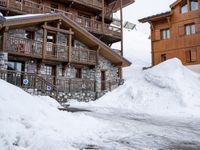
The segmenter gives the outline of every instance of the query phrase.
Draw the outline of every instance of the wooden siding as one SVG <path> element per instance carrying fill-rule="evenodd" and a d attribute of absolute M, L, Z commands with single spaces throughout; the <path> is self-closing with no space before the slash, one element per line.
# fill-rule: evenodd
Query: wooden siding
<path fill-rule="evenodd" d="M 200 1 L 198 10 L 192 11 L 182 14 L 180 11 L 180 5 L 176 5 L 172 10 L 172 15 L 167 17 L 162 17 L 158 20 L 151 20 L 151 18 L 149 18 L 148 22 L 150 22 L 152 26 L 151 32 L 152 48 L 152 59 L 153 65 L 159 64 L 161 61 L 161 55 L 166 53 L 167 59 L 171 58 L 176 57 L 182 60 L 183 64 L 187 65 L 198 64 L 200 63 L 200 17 L 199 19 L 200 11 Z M 186 35 L 185 26 L 185 25 L 189 24 L 195 24 L 196 28 L 196 34 Z M 170 39 L 162 40 L 161 37 L 161 31 L 167 28 L 171 29 L 170 30 Z M 192 53 L 193 57 L 192 56 L 193 60 L 189 62 L 187 61 L 186 52 L 186 51 L 190 50 L 196 50 L 196 54 Z M 196 55 L 196 58 L 193 56 Z"/>

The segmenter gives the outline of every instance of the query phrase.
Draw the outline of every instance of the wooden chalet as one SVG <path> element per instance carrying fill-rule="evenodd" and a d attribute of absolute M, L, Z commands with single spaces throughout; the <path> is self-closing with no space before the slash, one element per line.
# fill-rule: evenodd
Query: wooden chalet
<path fill-rule="evenodd" d="M 155 65 L 167 59 L 177 57 L 182 61 L 184 65 L 195 65 L 200 64 L 200 0 L 177 0 L 170 6 L 171 10 L 170 11 L 152 16 L 138 20 L 143 23 L 148 22 L 151 26 L 151 32 L 152 52 L 152 65 Z"/>
<path fill-rule="evenodd" d="M 123 43 L 122 8 L 132 3 L 132 0 L 74 0 L 61 0 L 57 1 L 51 0 L 0 0 L 0 9 L 3 15 L 0 18 L 0 78 L 20 87 L 33 94 L 44 95 L 49 95 L 61 101 L 66 101 L 70 99 L 77 99 L 81 101 L 90 100 L 94 100 L 104 94 L 104 93 L 117 87 L 123 82 L 122 75 L 122 68 L 132 64 L 122 56 L 123 52 Z M 113 19 L 112 13 L 121 10 L 121 27 L 112 26 Z M 117 51 L 112 50 L 110 46 L 114 43 L 121 41 L 121 50 Z"/>

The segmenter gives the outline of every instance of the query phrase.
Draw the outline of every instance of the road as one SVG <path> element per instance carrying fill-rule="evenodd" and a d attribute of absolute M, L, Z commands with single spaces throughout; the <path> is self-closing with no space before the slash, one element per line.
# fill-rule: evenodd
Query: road
<path fill-rule="evenodd" d="M 75 143 L 73 147 L 82 150 L 136 150 L 200 150 L 200 119 L 188 118 L 161 117 L 143 114 L 136 114 L 132 112 L 124 110 L 120 110 L 111 108 L 86 108 L 92 111 L 90 112 L 79 112 L 93 117 L 108 125 L 108 128 L 100 133 L 96 139 L 92 139 L 87 143 Z"/>

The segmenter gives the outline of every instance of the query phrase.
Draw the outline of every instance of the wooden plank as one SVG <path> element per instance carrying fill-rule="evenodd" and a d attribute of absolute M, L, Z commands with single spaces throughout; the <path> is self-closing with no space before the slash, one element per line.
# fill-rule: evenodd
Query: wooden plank
<path fill-rule="evenodd" d="M 49 26 L 45 25 L 42 26 L 42 27 L 48 30 L 53 31 L 59 32 L 67 34 L 72 34 L 73 36 L 74 32 L 71 31 L 71 32 L 67 30 L 62 29 Z"/>
<path fill-rule="evenodd" d="M 69 65 L 71 63 L 71 59 L 72 55 L 71 57 L 72 53 L 72 34 L 69 34 L 69 40 L 68 47 L 69 45 L 68 52 L 68 57 Z M 72 29 L 70 27 L 69 32 L 72 33 Z"/>
<path fill-rule="evenodd" d="M 42 58 L 45 59 L 46 52 L 47 38 L 47 29 L 45 28 L 43 28 L 43 47 L 42 54 Z M 45 25 L 47 25 L 47 22 L 45 22 Z"/>

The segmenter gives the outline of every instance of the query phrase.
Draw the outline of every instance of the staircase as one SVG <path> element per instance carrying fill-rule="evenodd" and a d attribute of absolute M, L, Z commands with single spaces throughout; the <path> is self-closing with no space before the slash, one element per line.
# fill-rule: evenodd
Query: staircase
<path fill-rule="evenodd" d="M 27 92 L 34 95 L 44 95 L 49 96 L 57 100 L 58 92 L 57 87 L 51 83 L 46 80 L 42 77 L 34 73 L 29 73 L 16 71 L 6 70 L 0 70 L 0 79 L 4 80 L 11 84 L 12 84 L 21 88 Z"/>

